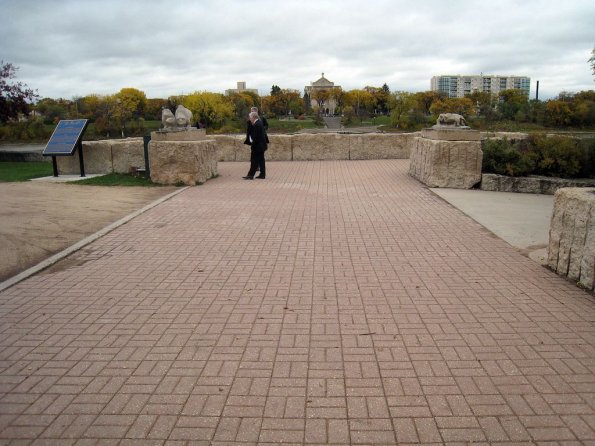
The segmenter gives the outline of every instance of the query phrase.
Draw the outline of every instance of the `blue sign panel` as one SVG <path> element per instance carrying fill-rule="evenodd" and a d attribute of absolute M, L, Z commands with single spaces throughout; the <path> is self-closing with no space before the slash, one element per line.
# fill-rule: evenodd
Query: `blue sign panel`
<path fill-rule="evenodd" d="M 45 156 L 72 155 L 77 147 L 87 126 L 88 120 L 84 119 L 80 119 L 78 120 L 61 120 L 55 129 L 46 147 L 43 152 L 44 157 Z"/>

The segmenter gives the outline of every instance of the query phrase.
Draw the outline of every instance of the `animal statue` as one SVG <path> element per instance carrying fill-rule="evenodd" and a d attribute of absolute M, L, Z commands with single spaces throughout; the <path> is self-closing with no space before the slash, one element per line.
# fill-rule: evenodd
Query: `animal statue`
<path fill-rule="evenodd" d="M 174 114 L 168 109 L 166 108 L 162 110 L 162 124 L 165 130 L 166 129 L 172 129 L 176 127 L 176 120 Z"/>
<path fill-rule="evenodd" d="M 178 127 L 184 128 L 186 127 L 190 127 L 192 120 L 192 112 L 186 108 L 182 105 L 178 105 L 176 110 L 175 115 L 176 122 Z"/>
<path fill-rule="evenodd" d="M 175 116 L 170 109 L 164 108 L 162 111 L 162 120 L 163 130 L 171 131 L 180 130 L 185 130 L 191 126 L 192 118 L 192 112 L 186 108 L 182 105 L 178 105 L 175 114 Z"/>
<path fill-rule="evenodd" d="M 437 120 L 437 125 L 442 126 L 453 126 L 457 127 L 468 126 L 463 116 L 458 114 L 450 113 L 443 113 L 445 114 L 440 114 Z"/>

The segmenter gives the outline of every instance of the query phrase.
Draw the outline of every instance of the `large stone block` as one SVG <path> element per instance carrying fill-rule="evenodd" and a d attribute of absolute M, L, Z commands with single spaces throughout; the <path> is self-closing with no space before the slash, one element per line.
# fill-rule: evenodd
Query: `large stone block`
<path fill-rule="evenodd" d="M 245 152 L 248 151 L 247 159 L 250 160 L 249 146 L 243 144 L 245 136 L 237 135 L 213 135 L 208 138 L 214 139 L 216 146 L 217 144 L 218 153 L 217 157 L 218 161 L 240 161 L 245 160 Z"/>
<path fill-rule="evenodd" d="M 292 142 L 294 137 L 291 135 L 269 135 L 270 144 L 266 153 L 266 159 L 273 161 L 292 161 L 293 157 L 293 146 Z"/>
<path fill-rule="evenodd" d="M 557 189 L 567 187 L 595 187 L 595 179 L 567 179 L 541 176 L 519 177 L 512 177 L 494 174 L 482 174 L 481 190 L 506 192 L 529 193 L 550 195 L 554 195 Z"/>
<path fill-rule="evenodd" d="M 303 134 L 293 135 L 293 160 L 297 161 L 320 160 L 345 160 L 349 159 L 350 145 L 350 135 L 346 135 L 333 133 L 324 133 L 320 134 Z"/>
<path fill-rule="evenodd" d="M 149 146 L 149 152 L 151 179 L 154 183 L 165 184 L 179 184 L 194 185 L 202 183 L 217 175 L 217 148 L 214 140 L 203 140 L 201 141 L 150 141 Z"/>
<path fill-rule="evenodd" d="M 350 154 L 349 159 L 354 160 L 389 159 L 408 159 L 410 156 L 410 144 L 413 139 L 413 134 L 387 134 L 367 133 L 359 135 L 347 135 L 350 139 Z"/>
<path fill-rule="evenodd" d="M 477 141 L 481 140 L 481 135 L 479 131 L 459 128 L 455 127 L 456 128 L 436 128 L 438 129 L 430 128 L 422 129 L 421 136 L 428 139 L 447 141 Z"/>
<path fill-rule="evenodd" d="M 558 273 L 580 283 L 582 285 L 591 290 L 595 289 L 595 188 L 563 188 L 556 191 L 554 198 L 554 207 L 551 219 L 548 250 L 548 266 Z"/>
<path fill-rule="evenodd" d="M 417 137 L 412 145 L 409 174 L 430 187 L 439 187 L 465 189 L 469 189 L 481 181 L 482 152 L 480 141 L 443 141 Z"/>
<path fill-rule="evenodd" d="M 184 130 L 172 131 L 165 131 L 161 130 L 159 131 L 151 132 L 151 139 L 155 141 L 193 141 L 202 140 L 206 139 L 206 129 L 188 128 Z"/>
<path fill-rule="evenodd" d="M 112 156 L 111 147 L 113 140 L 106 140 L 102 141 L 93 141 L 83 142 L 82 146 L 83 152 L 84 169 L 86 174 L 105 174 L 113 172 Z M 56 157 L 59 174 L 73 175 L 80 174 L 79 153 L 76 149 L 74 156 L 58 156 Z"/>
<path fill-rule="evenodd" d="M 111 149 L 113 172 L 120 173 L 129 173 L 132 168 L 145 168 L 144 149 L 144 145 L 143 138 L 129 138 L 122 140 L 111 140 Z"/>

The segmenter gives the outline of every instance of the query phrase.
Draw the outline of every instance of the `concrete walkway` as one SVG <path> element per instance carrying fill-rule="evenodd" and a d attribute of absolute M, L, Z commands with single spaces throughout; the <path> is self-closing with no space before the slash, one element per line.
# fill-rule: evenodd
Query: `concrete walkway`
<path fill-rule="evenodd" d="M 267 180 L 242 181 L 247 163 L 219 163 L 220 177 L 179 194 L 101 238 L 54 267 L 0 293 L 0 445 L 42 445 L 329 444 L 484 443 L 499 444 L 592 444 L 595 434 L 595 302 L 592 296 L 532 261 L 407 175 L 408 160 L 268 163 Z"/>

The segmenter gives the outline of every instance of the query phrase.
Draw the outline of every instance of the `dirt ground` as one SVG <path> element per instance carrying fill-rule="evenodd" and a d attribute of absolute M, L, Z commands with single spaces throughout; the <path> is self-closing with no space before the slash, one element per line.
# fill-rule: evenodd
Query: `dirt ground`
<path fill-rule="evenodd" d="M 0 183 L 0 282 L 17 274 L 133 212 L 174 191 L 176 187 L 116 187 L 84 186 L 60 183 L 27 182 Z"/>

